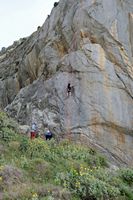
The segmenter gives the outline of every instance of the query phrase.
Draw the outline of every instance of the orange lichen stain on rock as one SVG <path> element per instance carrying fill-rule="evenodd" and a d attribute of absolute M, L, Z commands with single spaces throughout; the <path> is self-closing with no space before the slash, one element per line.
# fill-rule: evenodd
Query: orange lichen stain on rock
<path fill-rule="evenodd" d="M 93 35 L 92 34 L 89 38 L 92 44 L 93 42 L 94 44 L 97 43 L 97 40 L 95 36 Z"/>
<path fill-rule="evenodd" d="M 97 138 L 99 137 L 99 131 L 98 124 L 100 123 L 100 119 L 98 115 L 96 115 L 92 117 L 90 121 L 91 125 L 91 128 L 94 133 L 95 133 Z"/>
<path fill-rule="evenodd" d="M 110 127 L 110 132 L 113 138 L 115 139 L 118 146 L 120 145 L 120 146 L 124 144 L 125 144 L 125 136 L 126 138 L 125 134 L 120 131 L 118 127 L 114 124 L 113 123 Z"/>
<path fill-rule="evenodd" d="M 118 41 L 118 37 L 117 24 L 117 20 L 115 20 L 112 24 L 110 31 L 110 32 L 114 38 L 116 38 Z"/>
<path fill-rule="evenodd" d="M 108 113 L 110 120 L 111 118 L 113 122 L 114 120 L 113 121 L 114 117 L 112 110 L 113 110 L 112 107 L 111 95 L 110 95 L 111 93 L 109 85 L 110 85 L 109 79 L 109 75 L 106 69 L 106 59 L 104 50 L 99 45 L 98 51 L 99 51 L 98 55 L 99 53 L 99 61 L 98 59 L 99 67 L 102 68 L 100 69 L 104 71 L 102 72 L 103 78 L 103 88 L 106 100 L 108 104 Z"/>
<path fill-rule="evenodd" d="M 96 3 L 96 0 L 92 0 L 92 4 Z"/>
<path fill-rule="evenodd" d="M 85 38 L 89 37 L 89 34 L 83 30 L 81 28 L 80 32 L 80 36 L 81 38 Z"/>
<path fill-rule="evenodd" d="M 63 43 L 58 41 L 59 42 L 54 42 L 54 46 L 53 44 L 54 47 L 59 53 L 61 57 L 65 55 L 67 51 L 67 49 L 66 49 L 64 44 Z"/>
<path fill-rule="evenodd" d="M 103 70 L 105 68 L 105 64 L 106 60 L 105 57 L 105 53 L 103 49 L 103 47 L 102 49 L 99 45 L 98 51 L 99 59 L 98 58 L 98 63 L 101 69 Z"/>
<path fill-rule="evenodd" d="M 118 145 L 125 144 L 125 134 L 121 133 L 118 133 L 117 140 Z"/>

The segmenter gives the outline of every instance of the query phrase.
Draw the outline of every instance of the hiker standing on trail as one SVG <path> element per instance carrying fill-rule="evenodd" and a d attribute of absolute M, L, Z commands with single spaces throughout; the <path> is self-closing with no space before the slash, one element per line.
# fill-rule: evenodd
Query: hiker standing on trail
<path fill-rule="evenodd" d="M 33 139 L 37 136 L 37 126 L 35 122 L 33 123 L 32 124 L 31 129 L 31 133 L 30 138 Z"/>
<path fill-rule="evenodd" d="M 50 140 L 53 136 L 52 132 L 48 129 L 47 129 L 44 135 L 45 135 L 45 139 L 48 140 Z"/>

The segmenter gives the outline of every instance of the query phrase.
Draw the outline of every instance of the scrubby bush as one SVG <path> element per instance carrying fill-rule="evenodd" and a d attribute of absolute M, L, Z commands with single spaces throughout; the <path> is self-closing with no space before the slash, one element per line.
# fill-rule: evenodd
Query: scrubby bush
<path fill-rule="evenodd" d="M 36 182 L 45 182 L 53 178 L 52 168 L 50 164 L 51 163 L 49 163 L 44 160 L 40 158 L 34 158 L 36 159 L 32 159 L 28 164 L 27 168 L 26 168 L 31 178 Z"/>
<path fill-rule="evenodd" d="M 56 7 L 59 3 L 60 2 L 54 2 L 54 7 Z"/>
<path fill-rule="evenodd" d="M 130 185 L 132 185 L 133 183 L 133 169 L 125 168 L 126 169 L 121 169 L 119 175 L 120 173 L 120 177 L 124 180 L 123 181 Z"/>
<path fill-rule="evenodd" d="M 2 167 L 0 171 L 0 177 L 2 178 L 2 182 L 5 187 L 8 186 L 8 187 L 14 184 L 21 183 L 23 180 L 23 174 L 21 170 L 17 168 L 10 165 L 6 165 Z"/>
<path fill-rule="evenodd" d="M 1 138 L 3 141 L 8 142 L 12 141 L 15 137 L 16 133 L 14 132 L 15 131 L 7 127 L 2 127 L 0 132 Z"/>
<path fill-rule="evenodd" d="M 17 129 L 17 125 L 15 121 L 14 121 L 10 118 L 8 118 L 6 114 L 2 112 L 0 112 L 0 139 L 5 142 L 9 142 L 13 140 L 16 140 L 17 139 L 17 135 L 16 133 Z"/>
<path fill-rule="evenodd" d="M 23 137 L 21 140 L 20 144 L 19 149 L 22 153 L 26 152 L 28 149 L 29 143 L 29 139 L 27 137 Z"/>
<path fill-rule="evenodd" d="M 119 187 L 121 194 L 121 199 L 119 200 L 122 200 L 122 198 L 125 200 L 125 199 L 128 200 L 133 200 L 133 189 L 132 189 L 129 187 L 125 185 L 121 182 L 121 185 L 120 183 Z"/>
<path fill-rule="evenodd" d="M 28 149 L 27 150 L 26 154 L 30 156 L 32 158 L 38 157 L 43 158 L 45 158 L 46 152 L 48 156 L 49 153 L 50 155 L 50 149 L 47 143 L 48 142 L 46 142 L 42 139 L 41 138 L 37 138 L 37 139 L 29 141 Z"/>
<path fill-rule="evenodd" d="M 13 119 L 8 117 L 6 113 L 2 112 L 0 112 L 0 131 L 1 129 L 1 128 L 5 127 L 9 127 L 7 128 L 12 129 L 17 132 L 18 130 L 18 125 Z"/>
<path fill-rule="evenodd" d="M 6 126 L 7 118 L 6 114 L 2 112 L 0 112 L 0 128 L 3 128 L 1 127 Z"/>
<path fill-rule="evenodd" d="M 48 200 L 52 199 L 57 200 L 108 200 L 133 200 L 133 169 L 127 168 L 126 169 L 114 170 L 109 169 L 105 158 L 99 154 L 93 149 L 78 144 L 74 144 L 68 140 L 64 140 L 58 143 L 54 140 L 46 141 L 40 138 L 36 138 L 32 140 L 21 134 L 17 134 L 13 124 L 6 114 L 0 113 L 0 169 L 0 198 L 7 200 L 11 199 L 18 200 Z"/>
<path fill-rule="evenodd" d="M 92 169 L 81 167 L 79 172 L 74 169 L 72 169 L 67 173 L 61 173 L 56 176 L 56 180 L 55 181 L 60 184 L 67 188 L 71 191 L 76 194 L 82 199 L 88 200 L 91 199 L 106 199 L 104 200 L 110 199 L 114 199 L 121 195 L 120 194 L 119 188 L 109 185 L 108 183 L 99 179 L 95 177 L 95 168 L 94 170 Z"/>

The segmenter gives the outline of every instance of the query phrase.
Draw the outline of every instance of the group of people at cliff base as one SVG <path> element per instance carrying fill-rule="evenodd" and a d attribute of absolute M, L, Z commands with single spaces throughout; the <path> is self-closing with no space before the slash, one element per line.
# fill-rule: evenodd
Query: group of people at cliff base
<path fill-rule="evenodd" d="M 37 124 L 35 123 L 36 122 L 32 123 L 30 135 L 30 138 L 33 139 L 40 137 L 39 136 Z M 52 132 L 47 128 L 47 129 L 44 133 L 44 135 L 43 135 L 46 140 L 50 140 L 53 136 Z"/>

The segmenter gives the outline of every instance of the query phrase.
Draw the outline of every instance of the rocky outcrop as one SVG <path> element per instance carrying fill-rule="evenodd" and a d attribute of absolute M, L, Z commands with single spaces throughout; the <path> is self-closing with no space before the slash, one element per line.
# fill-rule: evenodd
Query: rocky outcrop
<path fill-rule="evenodd" d="M 121 0 L 61 0 L 52 10 L 51 14 L 46 20 L 42 27 L 39 27 L 38 30 L 29 37 L 24 39 L 21 43 L 15 45 L 7 51 L 7 50 L 2 51 L 0 55 L 0 98 L 1 106 L 12 116 L 18 120 L 21 125 L 29 125 L 32 121 L 36 121 L 41 131 L 48 125 L 57 135 L 62 135 L 73 139 L 82 141 L 94 146 L 107 155 L 117 163 L 133 165 L 133 63 L 133 4 L 132 0 L 121 1 Z M 74 90 L 71 96 L 67 98 L 66 88 L 69 81 L 74 86 Z"/>

